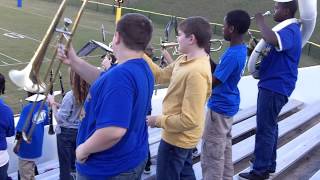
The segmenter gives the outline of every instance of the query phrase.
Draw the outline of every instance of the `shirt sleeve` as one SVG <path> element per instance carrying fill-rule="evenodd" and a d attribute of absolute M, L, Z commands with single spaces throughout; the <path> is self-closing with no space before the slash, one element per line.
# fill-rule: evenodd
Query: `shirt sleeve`
<path fill-rule="evenodd" d="M 224 57 L 217 66 L 215 72 L 214 71 L 214 76 L 220 81 L 223 83 L 228 79 L 233 72 L 237 65 L 236 59 L 231 56 L 232 55 L 228 55 Z"/>
<path fill-rule="evenodd" d="M 208 87 L 210 83 L 207 77 L 199 73 L 194 73 L 188 76 L 187 83 L 188 81 L 184 95 L 182 104 L 181 113 L 172 115 L 164 115 L 160 116 L 157 120 L 157 126 L 162 128 L 169 132 L 181 132 L 192 129 L 201 125 L 202 120 L 198 118 L 200 113 L 204 115 L 204 106 L 208 95 L 207 90 L 208 92 Z"/>
<path fill-rule="evenodd" d="M 63 99 L 61 103 L 61 105 L 55 116 L 57 121 L 58 122 L 62 122 L 67 120 L 67 119 L 71 114 L 72 109 L 73 105 L 73 95 L 71 93 L 67 93 L 65 97 Z"/>
<path fill-rule="evenodd" d="M 284 51 L 289 49 L 293 47 L 294 43 L 293 38 L 294 40 L 294 30 L 290 28 L 286 27 L 288 28 L 284 28 L 277 32 L 274 33 L 276 34 L 278 41 L 278 47 L 275 49 L 278 51 Z"/>
<path fill-rule="evenodd" d="M 13 113 L 11 109 L 9 109 L 8 116 L 8 128 L 6 132 L 6 137 L 10 137 L 14 135 L 15 134 L 14 123 L 14 118 Z"/>
<path fill-rule="evenodd" d="M 20 115 L 20 117 L 16 127 L 16 131 L 18 132 L 22 132 L 22 131 L 24 124 L 28 117 L 29 111 L 29 106 L 31 105 L 32 107 L 32 104 L 30 104 L 28 105 L 26 105 L 23 109 Z"/>
<path fill-rule="evenodd" d="M 155 78 L 156 83 L 159 84 L 169 83 L 174 67 L 177 62 L 177 60 L 170 64 L 164 68 L 163 69 L 158 66 L 158 65 L 153 62 L 151 58 L 149 58 L 145 53 L 143 57 L 148 64 Z"/>

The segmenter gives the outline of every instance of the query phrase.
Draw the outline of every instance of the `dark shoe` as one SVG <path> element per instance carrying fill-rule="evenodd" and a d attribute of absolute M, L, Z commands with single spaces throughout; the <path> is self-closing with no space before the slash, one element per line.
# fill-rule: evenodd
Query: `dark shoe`
<path fill-rule="evenodd" d="M 239 175 L 239 179 L 250 180 L 264 180 L 269 178 L 269 173 L 265 173 L 264 175 L 259 175 L 255 173 L 252 171 L 251 171 L 247 173 L 240 173 Z"/>
<path fill-rule="evenodd" d="M 144 173 L 146 174 L 150 174 L 151 173 L 151 169 L 150 166 L 146 166 L 144 169 Z"/>
<path fill-rule="evenodd" d="M 251 158 L 249 161 L 249 166 L 251 171 L 253 169 L 254 159 L 255 158 Z M 269 176 L 273 176 L 275 174 L 275 170 L 268 170 Z"/>

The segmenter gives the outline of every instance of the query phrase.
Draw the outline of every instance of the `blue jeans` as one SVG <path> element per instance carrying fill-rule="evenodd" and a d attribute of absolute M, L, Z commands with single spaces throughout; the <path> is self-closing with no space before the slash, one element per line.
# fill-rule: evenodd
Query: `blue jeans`
<path fill-rule="evenodd" d="M 145 166 L 146 164 L 147 159 L 146 159 L 136 167 L 131 170 L 128 171 L 112 177 L 99 177 L 95 176 L 93 177 L 81 175 L 82 174 L 77 173 L 77 177 L 76 180 L 140 180 Z"/>
<path fill-rule="evenodd" d="M 59 160 L 60 170 L 60 179 L 63 180 L 73 180 L 73 178 L 71 175 L 72 172 L 75 173 L 75 159 L 76 141 L 78 129 L 67 128 L 61 127 L 61 133 L 57 135 L 58 156 Z"/>
<path fill-rule="evenodd" d="M 5 164 L 5 165 L 0 167 L 0 180 L 6 180 L 8 177 L 7 171 L 8 169 L 9 163 Z"/>
<path fill-rule="evenodd" d="M 257 127 L 255 143 L 254 157 L 253 170 L 256 174 L 261 175 L 267 174 L 276 170 L 276 156 L 278 136 L 278 126 L 277 119 L 278 121 L 278 116 L 282 108 L 288 101 L 288 97 L 265 89 L 260 88 L 258 93 L 257 110 Z"/>
<path fill-rule="evenodd" d="M 160 145 L 158 150 L 156 179 L 159 180 L 196 180 L 195 175 L 192 166 L 193 165 L 192 160 L 192 156 L 193 148 L 189 149 L 180 148 L 167 143 L 163 140 L 160 140 Z"/>

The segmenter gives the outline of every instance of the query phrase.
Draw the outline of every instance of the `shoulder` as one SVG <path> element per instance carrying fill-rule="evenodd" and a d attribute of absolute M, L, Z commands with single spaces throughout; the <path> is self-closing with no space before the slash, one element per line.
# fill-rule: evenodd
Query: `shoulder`
<path fill-rule="evenodd" d="M 4 113 L 8 115 L 13 115 L 13 111 L 7 104 L 3 102 L 4 103 L 0 103 L 0 112 Z"/>
<path fill-rule="evenodd" d="M 69 97 L 73 96 L 73 91 L 72 90 L 68 91 L 65 95 L 65 97 Z"/>

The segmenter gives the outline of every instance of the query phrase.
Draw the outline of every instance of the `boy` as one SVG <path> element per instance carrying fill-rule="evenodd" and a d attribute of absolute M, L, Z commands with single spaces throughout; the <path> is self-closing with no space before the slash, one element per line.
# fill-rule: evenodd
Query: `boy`
<path fill-rule="evenodd" d="M 0 125 L 0 179 L 7 180 L 8 176 L 7 172 L 9 164 L 9 155 L 7 149 L 7 144 L 6 137 L 10 137 L 14 135 L 14 118 L 12 109 L 4 102 L 2 98 L 0 98 L 0 112 L 1 116 Z M 0 72 L 0 95 L 4 94 L 5 92 L 5 78 Z"/>
<path fill-rule="evenodd" d="M 19 173 L 21 180 L 33 180 L 35 177 L 35 165 L 36 167 L 35 161 L 42 156 L 42 149 L 44 133 L 44 126 L 48 124 L 48 108 L 46 103 L 41 110 L 39 109 L 43 100 L 43 96 L 37 97 L 36 91 L 34 89 L 24 88 L 25 92 L 26 90 L 29 98 L 25 99 L 30 102 L 23 107 L 18 123 L 16 127 L 16 137 L 17 143 L 14 148 L 14 152 L 19 156 Z M 31 137 L 32 138 L 30 143 L 23 140 L 22 135 L 23 128 L 25 123 L 28 119 L 29 114 L 32 109 L 33 103 L 36 103 L 35 107 L 30 120 L 29 126 L 26 130 L 27 134 L 33 123 L 37 123 L 36 124 L 35 128 Z M 39 112 L 41 114 L 38 116 Z"/>
<path fill-rule="evenodd" d="M 61 45 L 58 51 L 58 57 L 66 64 L 70 65 L 71 69 L 78 74 L 91 85 L 84 108 L 85 108 L 85 115 L 81 123 L 78 134 L 76 154 L 77 162 L 76 164 L 78 180 L 100 179 L 140 179 L 142 173 L 146 163 L 148 148 L 148 141 L 147 126 L 145 120 L 147 114 L 150 106 L 154 83 L 154 79 L 151 71 L 147 63 L 142 59 L 144 52 L 151 38 L 153 29 L 150 20 L 142 14 L 130 13 L 123 16 L 117 23 L 115 32 L 112 43 L 113 53 L 118 61 L 118 65 L 102 73 L 96 67 L 89 64 L 77 57 L 73 48 L 68 49 L 67 56 L 65 50 Z"/>
<path fill-rule="evenodd" d="M 201 162 L 203 179 L 206 180 L 213 179 L 217 180 L 222 179 L 232 179 L 233 173 L 232 154 L 231 150 L 232 142 L 231 130 L 233 121 L 233 116 L 238 112 L 240 101 L 240 94 L 237 86 L 245 67 L 247 50 L 243 40 L 243 36 L 247 31 L 250 25 L 250 18 L 247 12 L 240 10 L 234 10 L 229 12 L 228 12 L 224 20 L 223 32 L 225 40 L 230 42 L 230 47 L 225 51 L 220 60 L 220 62 L 217 66 L 212 78 L 213 89 L 212 94 L 208 102 L 208 109 L 203 137 L 202 146 Z"/>
<path fill-rule="evenodd" d="M 163 101 L 163 109 L 162 115 L 156 116 L 148 116 L 147 120 L 149 127 L 154 127 L 163 128 L 162 137 L 158 151 L 157 168 L 157 179 L 175 180 L 176 179 L 196 179 L 192 167 L 192 153 L 199 141 L 202 134 L 204 120 L 205 104 L 211 92 L 211 79 L 210 58 L 205 49 L 209 46 L 211 35 L 211 29 L 208 21 L 201 17 L 190 17 L 180 23 L 178 29 L 178 35 L 177 40 L 179 44 L 179 50 L 183 55 L 163 69 L 161 69 L 149 59 L 148 63 L 152 70 L 157 83 L 169 83 L 168 91 Z"/>
<path fill-rule="evenodd" d="M 275 0 L 275 12 L 273 17 L 274 21 L 284 24 L 284 28 L 276 32 L 271 30 L 265 23 L 261 13 L 255 14 L 255 19 L 259 29 L 261 30 L 262 37 L 266 42 L 270 48 L 270 52 L 261 62 L 259 74 L 260 80 L 258 84 L 259 90 L 257 104 L 257 126 L 254 155 L 253 168 L 249 173 L 242 173 L 238 175 L 244 179 L 268 179 L 270 173 L 274 173 L 276 169 L 276 157 L 278 133 L 278 129 L 277 118 L 282 108 L 287 102 L 289 97 L 294 90 L 298 72 L 298 66 L 301 53 L 301 41 L 302 41 L 299 22 L 294 17 L 298 7 L 297 0 Z"/>

